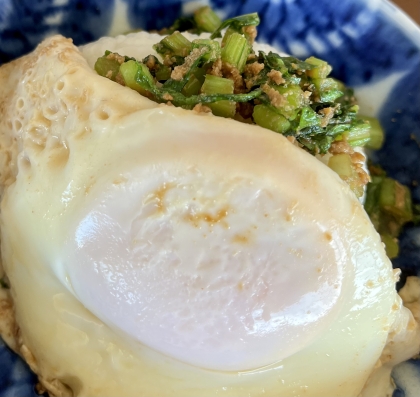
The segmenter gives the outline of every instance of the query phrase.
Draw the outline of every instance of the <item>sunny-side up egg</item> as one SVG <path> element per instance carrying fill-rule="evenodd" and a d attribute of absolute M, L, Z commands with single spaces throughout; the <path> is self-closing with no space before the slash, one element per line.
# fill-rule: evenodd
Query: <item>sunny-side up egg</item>
<path fill-rule="evenodd" d="M 59 35 L 46 40 L 33 53 L 0 69 L 2 107 L 0 116 L 2 175 L 1 229 L 3 265 L 10 282 L 21 353 L 53 395 L 98 396 L 278 396 L 357 397 L 381 355 L 396 318 L 403 313 L 400 334 L 412 319 L 395 292 L 395 277 L 379 237 L 356 197 L 332 170 L 279 134 L 254 126 L 155 103 L 128 88 L 96 75 L 91 65 L 106 49 L 141 58 L 149 54 L 158 36 L 142 33 L 101 40 L 80 50 Z"/>

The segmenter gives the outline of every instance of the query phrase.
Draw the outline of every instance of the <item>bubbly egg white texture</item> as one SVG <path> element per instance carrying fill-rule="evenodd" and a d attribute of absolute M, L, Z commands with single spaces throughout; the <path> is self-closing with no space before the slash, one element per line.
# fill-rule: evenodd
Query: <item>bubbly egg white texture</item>
<path fill-rule="evenodd" d="M 101 77 L 92 70 L 93 63 L 106 49 L 141 58 L 149 54 L 159 36 L 142 33 L 103 39 L 82 49 L 82 55 L 69 41 L 57 36 L 47 40 L 32 54 L 0 69 L 5 101 L 0 116 L 2 155 L 9 165 L 0 178 L 5 190 L 1 210 L 2 250 L 4 266 L 11 283 L 16 316 L 23 343 L 36 362 L 33 366 L 42 379 L 62 381 L 78 396 L 287 396 L 358 396 L 382 352 L 394 320 L 401 310 L 392 269 L 378 236 L 363 209 L 346 184 L 326 166 L 279 135 L 259 127 L 155 103 L 129 89 Z"/>

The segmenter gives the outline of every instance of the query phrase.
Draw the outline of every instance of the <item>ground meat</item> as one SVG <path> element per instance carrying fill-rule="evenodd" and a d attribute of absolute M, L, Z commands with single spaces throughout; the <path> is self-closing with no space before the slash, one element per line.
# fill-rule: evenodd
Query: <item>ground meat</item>
<path fill-rule="evenodd" d="M 165 56 L 164 54 L 163 60 L 163 64 L 166 66 L 171 67 L 174 62 L 171 56 L 167 54 Z"/>
<path fill-rule="evenodd" d="M 251 63 L 247 65 L 246 64 L 244 72 L 245 76 L 245 83 L 247 90 L 251 90 L 251 89 L 254 85 L 260 73 L 264 68 L 264 64 L 256 62 Z"/>
<path fill-rule="evenodd" d="M 285 81 L 283 77 L 281 72 L 273 69 L 267 75 L 275 84 L 279 85 L 285 83 Z"/>
<path fill-rule="evenodd" d="M 246 79 L 244 80 L 247 90 L 250 91 L 254 85 L 256 81 L 257 78 L 255 77 L 251 77 L 253 78 Z"/>
<path fill-rule="evenodd" d="M 147 60 L 146 65 L 149 69 L 149 70 L 153 70 L 155 68 L 156 64 L 156 58 L 153 56 L 149 56 Z"/>
<path fill-rule="evenodd" d="M 116 53 L 109 53 L 106 58 L 110 60 L 115 60 L 120 64 L 124 63 L 125 59 L 125 57 L 120 55 Z"/>
<path fill-rule="evenodd" d="M 173 96 L 168 93 L 165 93 L 162 97 L 163 99 L 167 101 L 171 101 L 173 100 Z"/>
<path fill-rule="evenodd" d="M 349 154 L 351 159 L 353 169 L 357 172 L 358 180 L 352 182 L 352 184 L 357 184 L 358 186 L 363 188 L 370 181 L 370 177 L 364 169 L 365 157 L 362 153 L 356 151 L 349 145 L 347 141 L 343 140 L 341 141 L 333 142 L 329 150 L 330 154 L 340 154 L 342 153 Z"/>
<path fill-rule="evenodd" d="M 359 163 L 362 168 L 363 165 L 365 160 L 365 156 L 361 153 L 356 151 L 355 152 L 351 154 L 351 158 L 353 163 Z"/>
<path fill-rule="evenodd" d="M 358 174 L 360 183 L 361 186 L 365 186 L 369 183 L 370 179 L 368 174 L 367 173 L 362 167 L 358 167 L 356 170 Z"/>
<path fill-rule="evenodd" d="M 353 154 L 354 152 L 353 148 L 349 145 L 347 141 L 343 140 L 341 141 L 333 142 L 330 147 L 329 152 L 332 154 L 337 154 L 344 153 Z"/>
<path fill-rule="evenodd" d="M 222 63 L 221 58 L 218 58 L 213 64 L 211 68 L 208 73 L 208 74 L 220 77 L 223 77 L 222 70 Z"/>
<path fill-rule="evenodd" d="M 200 103 L 196 105 L 195 105 L 193 109 L 192 110 L 197 112 L 198 113 L 212 113 L 211 109 L 207 106 L 204 105 Z"/>
<path fill-rule="evenodd" d="M 222 62 L 222 69 L 223 77 L 230 79 L 234 82 L 234 92 L 235 94 L 242 93 L 246 92 L 246 90 L 243 78 L 241 74 L 237 68 L 227 63 Z"/>
<path fill-rule="evenodd" d="M 247 61 L 257 60 L 258 59 L 257 55 L 253 54 L 249 54 L 247 58 Z"/>
<path fill-rule="evenodd" d="M 251 25 L 252 26 L 246 26 L 242 28 L 243 32 L 248 39 L 248 40 L 251 45 L 254 43 L 255 39 L 257 36 L 257 29 L 255 26 Z"/>
<path fill-rule="evenodd" d="M 286 103 L 287 102 L 284 96 L 274 89 L 267 84 L 264 84 L 262 87 L 263 92 L 265 92 L 268 96 L 272 105 L 275 107 L 283 107 Z"/>
<path fill-rule="evenodd" d="M 246 65 L 244 70 L 244 74 L 248 77 L 252 77 L 256 76 L 264 69 L 264 65 L 263 63 L 253 62 L 253 63 Z"/>
<path fill-rule="evenodd" d="M 175 67 L 171 74 L 171 78 L 174 80 L 178 81 L 182 80 L 185 75 L 190 69 L 196 60 L 206 52 L 207 52 L 207 48 L 205 47 L 201 47 L 203 48 L 194 48 L 191 52 L 185 59 L 185 60 L 184 64 Z"/>
<path fill-rule="evenodd" d="M 117 83 L 123 86 L 125 86 L 125 82 L 124 79 L 120 73 L 117 73 L 115 80 Z"/>
<path fill-rule="evenodd" d="M 331 119 L 334 115 L 335 111 L 335 108 L 333 107 L 329 107 L 327 108 L 322 109 L 318 112 L 322 115 L 321 123 L 321 127 L 325 128 L 328 124 Z"/>
<path fill-rule="evenodd" d="M 303 94 L 305 102 L 305 103 L 310 104 L 310 99 L 309 99 L 312 94 L 312 92 L 308 91 L 304 91 Z"/>

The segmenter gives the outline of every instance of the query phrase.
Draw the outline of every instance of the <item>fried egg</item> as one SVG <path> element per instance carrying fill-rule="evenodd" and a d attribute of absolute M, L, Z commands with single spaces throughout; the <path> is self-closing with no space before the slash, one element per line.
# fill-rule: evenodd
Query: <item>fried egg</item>
<path fill-rule="evenodd" d="M 104 39 L 79 50 L 59 35 L 46 40 L 31 54 L 0 69 L 2 86 L 0 119 L 2 172 L 1 230 L 3 265 L 10 282 L 16 322 L 20 330 L 18 349 L 52 395 L 97 396 L 311 396 L 358 396 L 381 356 L 391 331 L 402 336 L 410 327 L 414 347 L 402 348 L 401 361 L 413 355 L 419 338 L 418 327 L 394 290 L 396 278 L 381 242 L 364 209 L 346 184 L 328 167 L 280 135 L 260 127 L 156 103 L 94 73 L 92 62 L 107 49 L 139 58 L 149 54 L 157 36 L 141 33 Z"/>

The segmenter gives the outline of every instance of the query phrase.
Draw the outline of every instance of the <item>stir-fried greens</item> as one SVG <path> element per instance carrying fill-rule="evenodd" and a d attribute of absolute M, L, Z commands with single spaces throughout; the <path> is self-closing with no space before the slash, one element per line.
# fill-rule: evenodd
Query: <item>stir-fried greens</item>
<path fill-rule="evenodd" d="M 302 61 L 290 56 L 281 56 L 271 51 L 267 54 L 262 51 L 255 52 L 252 46 L 260 19 L 256 13 L 241 16 L 221 22 L 211 9 L 203 6 L 187 24 L 183 18 L 167 30 L 172 33 L 153 46 L 161 58 L 151 55 L 140 61 L 129 57 L 107 52 L 96 61 L 95 69 L 99 74 L 126 85 L 158 103 L 168 103 L 191 110 L 197 105 L 207 105 L 215 115 L 252 123 L 295 138 L 300 145 L 313 154 L 326 154 L 333 142 L 345 140 L 350 146 L 362 146 L 370 141 L 372 127 L 369 121 L 357 118 L 358 108 L 351 91 L 338 81 L 329 77 L 331 66 L 325 61 L 312 57 Z M 174 28 L 188 27 L 196 31 L 213 31 L 209 39 L 198 38 L 191 41 Z M 221 42 L 215 39 L 221 36 L 225 30 Z"/>
<path fill-rule="evenodd" d="M 223 21 L 208 7 L 202 7 L 195 12 L 193 16 L 180 18 L 170 27 L 159 33 L 167 35 L 153 47 L 160 57 L 150 55 L 140 60 L 108 51 L 96 61 L 95 68 L 98 74 L 131 88 L 154 101 L 197 111 L 211 112 L 217 116 L 235 119 L 242 122 L 256 124 L 286 136 L 294 143 L 314 155 L 328 155 L 328 166 L 346 181 L 359 198 L 363 195 L 370 178 L 364 169 L 365 157 L 355 147 L 366 147 L 376 150 L 382 146 L 384 138 L 383 131 L 377 119 L 358 116 L 359 109 L 352 89 L 330 76 L 332 69 L 328 63 L 315 57 L 310 57 L 303 61 L 291 56 L 282 56 L 273 52 L 254 51 L 253 46 L 260 20 L 257 13 L 247 14 Z M 378 167 L 371 169 L 372 179 L 367 188 L 365 207 L 387 248 L 388 255 L 394 258 L 398 253 L 398 236 L 403 225 L 413 220 L 411 197 L 409 189 L 385 175 Z M 205 32 L 211 33 L 210 38 L 197 38 L 191 41 L 179 31 L 187 31 L 198 34 Z"/>
<path fill-rule="evenodd" d="M 380 235 L 386 247 L 387 254 L 391 258 L 397 257 L 399 253 L 399 247 L 398 238 L 404 225 L 410 222 L 419 223 L 420 219 L 420 209 L 418 204 L 413 206 L 410 188 L 387 176 L 385 171 L 379 166 L 371 165 L 369 168 L 371 176 L 371 182 L 368 184 L 366 198 L 364 206 L 373 224 Z"/>

